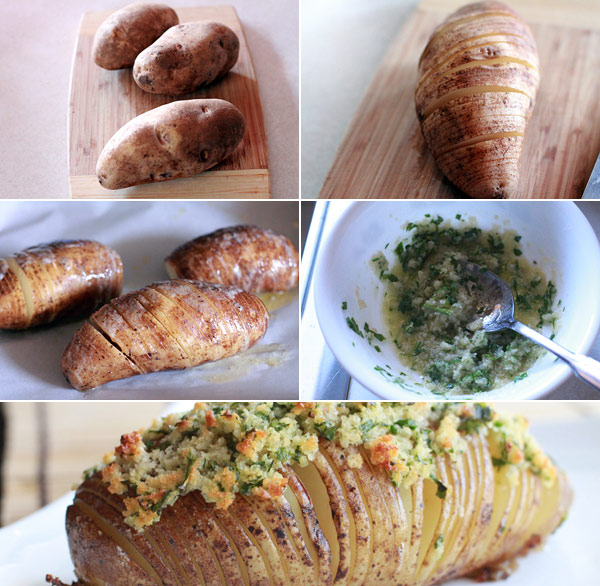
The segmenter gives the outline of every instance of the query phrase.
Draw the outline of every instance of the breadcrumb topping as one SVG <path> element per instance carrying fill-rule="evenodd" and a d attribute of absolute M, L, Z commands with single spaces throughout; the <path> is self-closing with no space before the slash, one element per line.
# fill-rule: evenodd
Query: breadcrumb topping
<path fill-rule="evenodd" d="M 454 462 L 466 450 L 466 436 L 478 433 L 487 436 L 494 466 L 504 469 L 509 478 L 517 478 L 519 469 L 528 468 L 550 485 L 556 479 L 556 469 L 529 433 L 527 420 L 518 416 L 501 416 L 490 405 L 471 403 L 348 403 L 198 403 L 187 413 L 170 415 L 153 423 L 151 427 L 123 435 L 119 446 L 105 457 L 101 465 L 86 472 L 85 478 L 99 471 L 110 493 L 124 495 L 124 515 L 127 523 L 138 531 L 158 521 L 164 508 L 175 503 L 180 496 L 199 489 L 206 501 L 221 509 L 229 508 L 238 493 L 268 499 L 281 498 L 287 487 L 286 466 L 305 466 L 315 458 L 321 439 L 336 442 L 342 447 L 363 446 L 373 465 L 380 466 L 387 471 L 394 485 L 410 486 L 420 479 L 432 478 L 438 483 L 439 495 L 446 489 L 434 476 L 434 457 L 447 454 Z M 348 465 L 355 468 L 364 464 L 359 453 L 348 460 Z"/>

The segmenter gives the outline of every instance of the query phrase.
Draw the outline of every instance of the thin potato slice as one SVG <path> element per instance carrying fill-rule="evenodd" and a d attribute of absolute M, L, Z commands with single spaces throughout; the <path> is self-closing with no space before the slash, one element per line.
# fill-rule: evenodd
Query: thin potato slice
<path fill-rule="evenodd" d="M 123 496 L 110 493 L 98 474 L 83 482 L 67 515 L 67 528 L 77 572 L 83 584 L 96 583 L 99 575 L 104 583 L 127 583 L 131 576 L 141 586 L 156 584 L 285 585 L 398 584 L 404 586 L 432 586 L 446 580 L 474 573 L 481 578 L 493 576 L 501 564 L 538 546 L 565 516 L 572 496 L 561 472 L 553 483 L 545 483 L 529 469 L 513 469 L 509 475 L 504 467 L 494 466 L 489 438 L 481 428 L 466 435 L 464 452 L 459 456 L 435 455 L 432 477 L 419 478 L 409 486 L 393 486 L 385 469 L 373 462 L 367 447 L 344 448 L 321 438 L 314 462 L 281 469 L 288 482 L 282 497 L 237 496 L 225 511 L 205 502 L 199 491 L 188 493 L 165 510 L 161 519 L 138 534 L 123 521 Z M 98 553 L 113 557 L 120 550 L 127 562 L 107 570 L 96 559 Z"/>

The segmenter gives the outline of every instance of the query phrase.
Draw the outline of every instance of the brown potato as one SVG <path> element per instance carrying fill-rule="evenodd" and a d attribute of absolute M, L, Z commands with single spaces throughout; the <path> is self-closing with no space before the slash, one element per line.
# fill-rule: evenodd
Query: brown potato
<path fill-rule="evenodd" d="M 91 389 L 107 382 L 145 373 L 186 368 L 234 355 L 253 346 L 266 333 L 269 316 L 264 304 L 256 297 L 244 291 L 212 284 L 183 280 L 173 280 L 153 284 L 115 299 L 92 314 L 89 321 L 76 334 L 64 352 L 61 362 L 61 369 L 72 386 L 79 390 Z"/>
<path fill-rule="evenodd" d="M 0 329 L 23 329 L 49 323 L 66 317 L 73 318 L 88 315 L 98 307 L 121 293 L 123 279 L 123 267 L 119 255 L 112 249 L 95 241 L 81 240 L 68 241 L 64 240 L 31 247 L 9 258 L 0 259 Z"/>
<path fill-rule="evenodd" d="M 239 53 L 239 39 L 231 29 L 221 23 L 213 22 L 191 22 L 172 27 L 155 42 L 139 54 L 135 61 L 133 72 L 134 80 L 142 90 L 156 94 L 178 95 L 192 92 L 210 83 L 226 74 L 236 64 Z"/>
<path fill-rule="evenodd" d="M 498 198 L 515 196 L 518 183 L 520 162 L 527 125 L 533 108 L 539 80 L 538 59 L 535 42 L 527 25 L 514 11 L 500 1 L 489 0 L 465 6 L 454 13 L 435 30 L 420 59 L 418 83 L 415 94 L 416 110 L 425 140 L 439 168 L 449 180 L 468 195 L 479 198 Z"/>
<path fill-rule="evenodd" d="M 111 14 L 99 27 L 94 37 L 92 52 L 96 64 L 104 69 L 113 70 L 132 67 L 138 54 L 160 37 L 166 30 L 178 24 L 179 20 L 174 10 L 164 4 L 152 3 L 133 3 Z"/>
<path fill-rule="evenodd" d="M 121 128 L 107 143 L 101 153 L 97 165 L 96 171 L 100 184 L 105 188 L 114 190 L 151 182 L 156 182 L 192 176 L 211 168 L 230 155 L 242 140 L 245 130 L 245 122 L 240 112 L 229 102 L 217 99 L 200 99 L 173 102 L 151 110 L 135 118 Z"/>
<path fill-rule="evenodd" d="M 489 575 L 492 569 L 537 547 L 559 526 L 568 511 L 573 493 L 561 471 L 550 487 L 530 470 L 521 470 L 513 481 L 503 468 L 492 465 L 493 446 L 481 429 L 466 437 L 469 449 L 455 462 L 447 455 L 435 458 L 435 478 L 420 478 L 411 487 L 393 486 L 387 471 L 372 463 L 363 448 L 345 448 L 321 438 L 316 459 L 305 467 L 284 468 L 289 484 L 282 497 L 265 500 L 257 496 L 238 496 L 226 511 L 205 503 L 200 491 L 191 492 L 164 509 L 161 520 L 138 533 L 123 521 L 124 500 L 135 492 L 118 496 L 108 491 L 98 474 L 83 482 L 67 512 L 66 527 L 75 571 L 82 584 L 108 583 L 145 585 L 177 583 L 174 576 L 189 584 L 221 584 L 220 575 L 227 575 L 227 584 L 295 584 L 309 586 L 395 584 L 410 586 L 430 586 L 478 571 L 482 576 Z M 348 458 L 360 454 L 364 463 L 357 468 L 348 466 Z M 438 496 L 438 480 L 447 488 L 444 497 Z"/>
<path fill-rule="evenodd" d="M 298 251 L 287 237 L 255 226 L 241 225 L 223 229 L 201 236 L 178 247 L 165 261 L 167 271 L 172 278 L 176 277 L 223 284 L 237 287 L 253 293 L 283 291 L 297 287 L 299 276 L 299 258 Z"/>

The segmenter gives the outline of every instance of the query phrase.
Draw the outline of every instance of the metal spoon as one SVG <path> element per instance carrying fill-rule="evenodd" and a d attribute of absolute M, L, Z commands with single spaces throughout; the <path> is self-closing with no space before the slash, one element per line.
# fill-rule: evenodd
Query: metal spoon
<path fill-rule="evenodd" d="M 460 268 L 461 275 L 467 279 L 468 289 L 471 295 L 476 300 L 476 312 L 472 319 L 481 318 L 482 328 L 487 332 L 492 332 L 508 328 L 513 330 L 545 348 L 567 363 L 578 377 L 596 388 L 600 390 L 600 362 L 582 354 L 576 354 L 568 350 L 529 327 L 514 318 L 514 299 L 511 289 L 501 278 L 492 272 L 476 264 L 458 260 Z"/>

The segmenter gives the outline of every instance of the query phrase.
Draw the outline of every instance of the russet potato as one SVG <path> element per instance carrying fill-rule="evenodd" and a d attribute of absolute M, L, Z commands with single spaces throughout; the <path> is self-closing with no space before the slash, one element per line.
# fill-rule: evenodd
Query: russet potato
<path fill-rule="evenodd" d="M 504 468 L 492 465 L 492 451 L 485 434 L 480 431 L 470 435 L 468 448 L 457 462 L 442 454 L 435 459 L 435 479 L 423 478 L 409 487 L 393 486 L 385 469 L 372 463 L 362 446 L 344 448 L 321 437 L 317 457 L 305 467 L 295 466 L 284 471 L 289 483 L 282 497 L 266 499 L 238 494 L 230 507 L 223 511 L 205 502 L 199 491 L 189 493 L 164 510 L 160 521 L 138 532 L 124 522 L 124 495 L 111 494 L 98 474 L 81 484 L 67 513 L 67 532 L 73 561 L 82 586 L 103 583 L 147 585 L 178 583 L 244 585 L 248 584 L 349 585 L 376 585 L 428 586 L 473 573 L 486 576 L 496 567 L 536 547 L 561 524 L 571 503 L 571 490 L 562 472 L 550 487 L 529 470 L 522 470 L 512 480 Z M 359 468 L 349 466 L 349 459 L 361 455 L 363 463 Z M 438 495 L 440 481 L 447 489 L 443 498 Z"/>
<path fill-rule="evenodd" d="M 227 101 L 218 99 L 196 99 L 170 103 L 151 110 L 133 119 L 116 132 L 103 148 L 97 163 L 96 171 L 100 184 L 105 188 L 114 190 L 151 182 L 157 182 L 195 175 L 212 167 L 230 155 L 242 140 L 245 130 L 244 118 L 237 108 Z"/>
<path fill-rule="evenodd" d="M 223 284 L 240 288 L 253 293 L 284 291 L 298 286 L 299 272 L 299 258 L 298 251 L 287 237 L 256 226 L 241 225 L 218 230 L 185 243 L 172 252 L 165 262 L 169 276 Z"/>
<path fill-rule="evenodd" d="M 79 390 L 89 390 L 111 381 L 151 372 L 187 368 L 230 356 L 249 348 L 261 339 L 267 331 L 269 315 L 261 300 L 246 291 L 212 284 L 178 279 L 156 283 L 114 299 L 90 316 L 90 320 L 76 332 L 64 353 L 61 362 L 62 372 L 73 387 Z"/>
<path fill-rule="evenodd" d="M 112 249 L 98 242 L 85 240 L 61 240 L 28 248 L 21 252 L 0 260 L 0 329 L 24 329 L 49 323 L 64 318 L 74 318 L 88 315 L 98 307 L 120 294 L 123 282 L 123 267 L 119 255 Z"/>
<path fill-rule="evenodd" d="M 521 158 L 527 125 L 533 109 L 539 80 L 539 65 L 535 41 L 527 24 L 508 6 L 495 0 L 487 0 L 465 6 L 454 13 L 434 31 L 421 56 L 415 99 L 417 114 L 425 141 L 442 173 L 456 186 L 470 196 L 478 198 L 507 198 L 516 195 Z"/>
<path fill-rule="evenodd" d="M 150 93 L 172 95 L 178 95 L 192 92 L 203 86 L 207 85 L 226 74 L 236 64 L 239 53 L 239 39 L 231 29 L 223 24 L 215 22 L 191 22 L 172 27 L 137 56 L 133 70 L 134 80 L 141 89 Z"/>
<path fill-rule="evenodd" d="M 178 24 L 179 20 L 174 10 L 164 4 L 139 2 L 131 4 L 110 15 L 100 26 L 95 34 L 92 51 L 93 57 L 96 64 L 104 69 L 113 70 L 133 67 L 137 55 L 151 44 L 170 28 Z"/>

